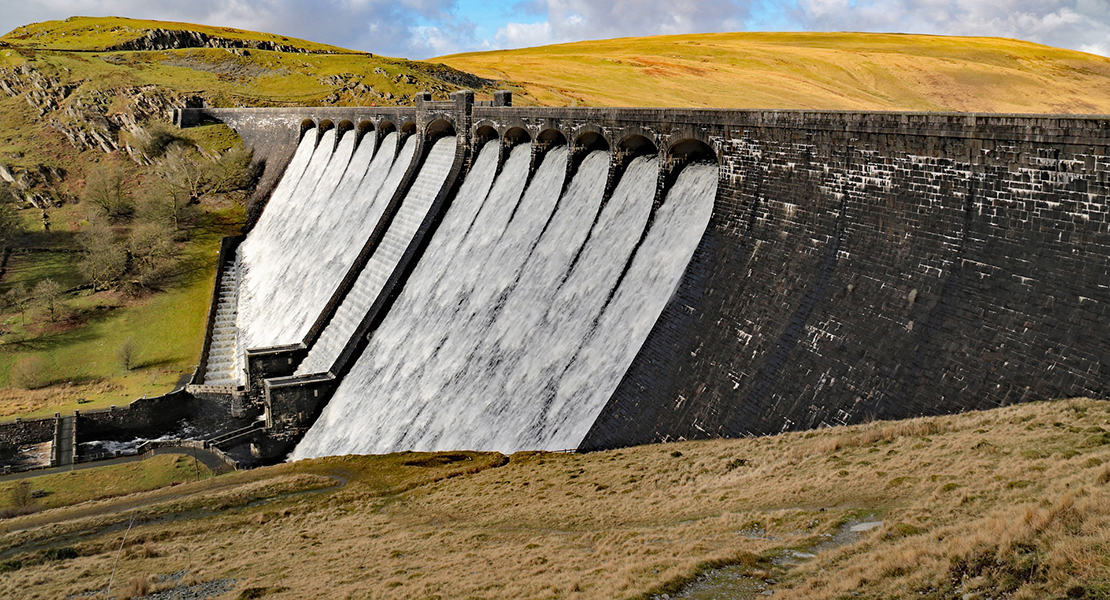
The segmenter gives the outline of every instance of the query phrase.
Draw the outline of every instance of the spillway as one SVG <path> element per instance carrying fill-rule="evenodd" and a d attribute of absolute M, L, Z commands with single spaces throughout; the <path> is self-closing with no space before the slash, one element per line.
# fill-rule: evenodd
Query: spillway
<path fill-rule="evenodd" d="M 455 137 L 443 137 L 434 143 L 425 160 L 414 183 L 407 193 L 381 241 L 345 298 L 298 369 L 297 375 L 327 372 L 342 351 L 367 310 L 379 297 L 388 280 L 393 274 L 436 198 L 448 175 L 456 152 Z"/>
<path fill-rule="evenodd" d="M 292 454 L 292 458 L 408 450 L 480 449 L 510 452 L 522 449 L 560 449 L 576 447 L 610 396 L 677 285 L 709 220 L 716 191 L 716 166 L 687 165 L 657 211 L 652 211 L 659 169 L 658 158 L 633 159 L 607 201 L 603 201 L 608 167 L 608 153 L 594 152 L 585 158 L 568 185 L 563 186 L 569 152 L 561 146 L 550 150 L 528 182 L 528 144 L 514 148 L 492 186 L 491 145 L 483 149 L 402 292 L 321 415 Z"/>
<path fill-rule="evenodd" d="M 410 136 L 397 153 L 398 137 L 395 132 L 387 135 L 376 150 L 373 135 L 365 135 L 356 147 L 356 132 L 347 131 L 333 151 L 334 129 L 323 135 L 299 180 L 287 196 L 275 193 L 262 218 L 239 248 L 242 267 L 238 320 L 240 351 L 300 342 L 355 260 L 366 238 L 382 217 L 415 153 L 416 139 Z M 288 206 L 272 202 L 287 200 Z"/>

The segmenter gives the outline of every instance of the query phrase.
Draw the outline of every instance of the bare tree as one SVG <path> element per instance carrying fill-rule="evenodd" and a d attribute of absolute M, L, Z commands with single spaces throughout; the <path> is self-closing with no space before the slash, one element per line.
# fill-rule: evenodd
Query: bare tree
<path fill-rule="evenodd" d="M 18 309 L 20 313 L 21 321 L 22 325 L 26 326 L 25 316 L 25 312 L 33 300 L 33 296 L 28 291 L 26 287 L 23 283 L 16 283 L 5 295 L 5 299 L 9 305 Z"/>
<path fill-rule="evenodd" d="M 60 283 L 48 278 L 41 281 L 34 287 L 33 296 L 36 302 L 48 311 L 51 323 L 55 321 L 64 290 Z"/>
<path fill-rule="evenodd" d="M 118 222 L 128 219 L 134 212 L 134 204 L 124 177 L 118 168 L 109 168 L 95 170 L 87 177 L 82 194 L 82 201 L 88 204 L 92 209 L 112 222 Z"/>
<path fill-rule="evenodd" d="M 80 268 L 87 281 L 96 289 L 110 289 L 117 285 L 128 269 L 128 257 L 126 249 L 117 239 L 115 232 L 105 222 L 93 221 L 88 229 L 84 230 L 79 240 L 84 253 Z"/>
<path fill-rule="evenodd" d="M 163 179 L 169 187 L 172 193 L 181 197 L 185 202 L 190 203 L 196 202 L 208 191 L 211 174 L 209 167 L 194 149 L 176 143 L 166 151 L 160 172 Z"/>

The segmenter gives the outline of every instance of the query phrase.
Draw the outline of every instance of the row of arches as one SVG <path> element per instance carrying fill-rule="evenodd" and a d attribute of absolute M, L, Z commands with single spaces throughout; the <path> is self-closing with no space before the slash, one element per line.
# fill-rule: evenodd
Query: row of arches
<path fill-rule="evenodd" d="M 519 126 L 505 127 L 502 131 L 488 123 L 480 123 L 474 127 L 473 138 L 476 147 L 497 139 L 508 148 L 522 143 L 535 142 L 545 148 L 566 145 L 576 151 L 618 151 L 622 156 L 631 157 L 643 155 L 661 154 L 672 160 L 706 162 L 718 162 L 717 153 L 707 141 L 693 137 L 677 135 L 661 140 L 659 144 L 645 133 L 629 133 L 612 143 L 599 126 L 586 126 L 578 129 L 570 141 L 562 130 L 555 128 L 547 128 L 534 135 L 527 128 Z M 356 123 L 350 120 L 335 121 L 326 119 L 320 120 L 306 119 L 301 123 L 300 137 L 315 129 L 318 140 L 325 132 L 334 128 L 341 135 L 354 130 L 360 141 L 367 133 L 376 132 L 378 141 L 393 132 L 399 132 L 402 139 L 417 132 L 417 123 L 411 120 L 400 120 L 400 125 L 386 118 L 379 121 L 363 120 Z M 433 141 L 441 137 L 458 135 L 453 122 L 443 118 L 433 120 L 424 126 L 423 132 L 427 140 Z"/>
<path fill-rule="evenodd" d="M 376 123 L 370 120 L 363 120 L 356 123 L 350 120 L 342 120 L 338 122 L 326 119 L 318 121 L 311 119 L 306 119 L 301 122 L 298 140 L 310 132 L 315 132 L 318 142 L 326 132 L 335 129 L 337 133 L 336 140 L 349 132 L 354 132 L 357 137 L 356 142 L 361 143 L 362 138 L 371 133 L 376 133 L 378 142 L 390 133 L 399 132 L 402 140 L 417 132 L 417 123 L 411 120 L 403 120 L 399 126 L 393 121 L 384 119 Z M 446 119 L 434 119 L 424 127 L 425 138 L 429 141 L 433 141 L 445 136 L 453 136 L 457 135 L 454 124 Z"/>
<path fill-rule="evenodd" d="M 560 145 L 568 145 L 574 150 L 583 152 L 596 150 L 609 151 L 614 150 L 627 157 L 660 154 L 672 159 L 678 159 L 683 161 L 718 162 L 717 153 L 708 142 L 694 137 L 675 136 L 671 139 L 663 141 L 663 148 L 652 139 L 642 133 L 628 133 L 612 144 L 599 127 L 589 126 L 579 129 L 572 140 L 568 140 L 564 132 L 555 128 L 544 129 L 534 136 L 525 127 L 511 126 L 506 128 L 501 132 L 491 124 L 485 123 L 476 126 L 474 134 L 475 145 L 478 146 L 488 141 L 500 139 L 502 144 L 509 147 L 528 142 L 534 142 L 544 147 L 552 147 Z"/>

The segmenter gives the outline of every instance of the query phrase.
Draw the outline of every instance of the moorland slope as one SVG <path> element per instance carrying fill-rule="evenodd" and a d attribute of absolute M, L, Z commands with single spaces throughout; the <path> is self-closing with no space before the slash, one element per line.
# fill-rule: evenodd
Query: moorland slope
<path fill-rule="evenodd" d="M 523 102 L 542 105 L 643 106 L 683 107 L 1101 114 L 1110 113 L 1110 58 L 1010 39 L 891 34 L 833 33 L 718 33 L 589 41 L 514 50 L 461 54 L 431 59 L 477 75 L 509 82 L 520 91 Z"/>

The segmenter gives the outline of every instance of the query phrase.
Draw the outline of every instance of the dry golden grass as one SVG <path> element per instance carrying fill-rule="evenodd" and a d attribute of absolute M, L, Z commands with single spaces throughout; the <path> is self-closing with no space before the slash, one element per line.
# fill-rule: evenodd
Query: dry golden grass
<path fill-rule="evenodd" d="M 653 592 L 673 591 L 708 566 L 736 563 L 754 577 L 775 579 L 776 598 L 1047 598 L 1082 593 L 1089 599 L 1110 595 L 1110 405 L 1090 399 L 1016 406 L 979 413 L 804 432 L 757 439 L 686 442 L 586 454 L 518 453 L 507 460 L 496 454 L 464 453 L 339 457 L 288 464 L 119 499 L 12 519 L 0 543 L 3 559 L 23 557 L 29 563 L 0 577 L 0 597 L 54 598 L 104 587 L 123 536 L 123 524 L 134 518 L 116 581 L 187 571 L 193 583 L 233 577 L 238 581 L 226 600 L 248 592 L 271 598 L 649 598 Z M 772 561 L 792 549 L 810 549 L 847 523 L 875 518 L 885 523 L 846 546 L 824 550 L 813 560 L 788 569 Z M 73 546 L 77 558 L 33 561 L 48 547 Z"/>
<path fill-rule="evenodd" d="M 506 82 L 521 93 L 517 103 L 545 105 L 638 106 L 793 109 L 947 111 L 1042 113 L 1110 113 L 1110 59 L 1011 39 L 863 33 L 720 33 L 590 41 L 523 49 L 453 55 L 432 59 L 459 69 Z"/>

